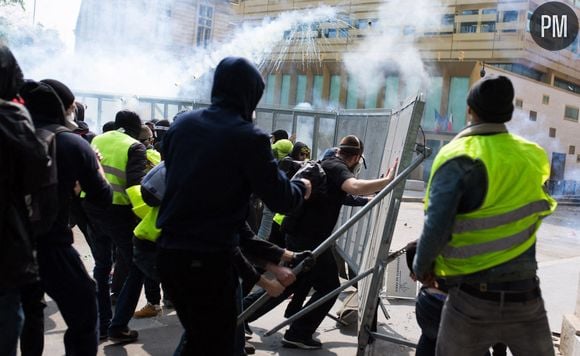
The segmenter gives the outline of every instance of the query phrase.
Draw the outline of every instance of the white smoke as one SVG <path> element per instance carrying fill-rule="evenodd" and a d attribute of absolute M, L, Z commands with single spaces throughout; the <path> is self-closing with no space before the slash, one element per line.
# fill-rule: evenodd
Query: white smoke
<path fill-rule="evenodd" d="M 429 87 L 429 74 L 424 64 L 416 44 L 417 38 L 423 36 L 424 32 L 436 32 L 441 23 L 440 3 L 436 0 L 415 0 L 411 1 L 399 0 L 384 2 L 379 8 L 378 15 L 378 22 L 370 24 L 370 32 L 355 50 L 350 53 L 344 55 L 344 63 L 350 76 L 352 76 L 359 86 L 368 92 L 375 92 L 385 84 L 387 74 L 399 73 L 401 80 L 406 86 L 405 92 L 410 95 L 416 94 L 419 89 Z"/>

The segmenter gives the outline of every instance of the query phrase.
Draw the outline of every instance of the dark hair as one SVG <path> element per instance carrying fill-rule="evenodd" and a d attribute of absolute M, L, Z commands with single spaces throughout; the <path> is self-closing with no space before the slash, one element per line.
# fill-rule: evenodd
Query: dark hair
<path fill-rule="evenodd" d="M 276 141 L 289 138 L 288 132 L 284 131 L 286 130 L 278 129 L 280 130 L 276 130 L 271 133 L 271 137 L 275 138 L 274 139 L 274 141 Z"/>
<path fill-rule="evenodd" d="M 362 155 L 364 151 L 364 145 L 362 141 L 356 136 L 352 135 L 348 135 L 343 138 L 340 143 L 338 147 L 338 153 L 343 156 L 348 157 L 358 155 Z"/>
<path fill-rule="evenodd" d="M 110 131 L 116 130 L 117 129 L 114 121 L 108 121 L 103 125 L 102 130 L 103 133 Z"/>

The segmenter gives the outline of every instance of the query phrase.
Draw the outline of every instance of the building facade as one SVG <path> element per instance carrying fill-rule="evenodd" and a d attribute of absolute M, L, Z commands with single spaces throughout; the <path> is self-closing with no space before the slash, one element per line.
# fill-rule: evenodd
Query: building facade
<path fill-rule="evenodd" d="M 532 39 L 529 32 L 529 20 L 534 10 L 545 1 L 519 0 L 444 0 L 432 9 L 438 18 L 419 30 L 406 24 L 399 43 L 413 42 L 430 74 L 429 84 L 420 88 L 426 100 L 426 105 L 422 124 L 428 143 L 436 151 L 467 124 L 466 94 L 471 85 L 480 78 L 482 71 L 506 74 L 515 82 L 517 110 L 510 128 L 539 143 L 547 150 L 553 165 L 553 179 L 580 181 L 580 158 L 575 147 L 580 147 L 580 124 L 577 119 L 580 102 L 580 61 L 579 38 L 566 49 L 555 52 L 542 49 Z M 403 80 L 397 71 L 385 70 L 381 87 L 372 91 L 361 90 L 344 66 L 345 55 L 355 50 L 362 41 L 381 36 L 381 7 L 385 3 L 375 0 L 350 1 L 327 1 L 323 3 L 337 8 L 337 20 L 298 25 L 290 34 L 297 39 L 296 43 L 304 43 L 304 37 L 310 37 L 309 43 L 318 44 L 317 59 L 305 62 L 303 49 L 289 44 L 288 37 L 279 50 L 284 52 L 285 60 L 273 66 L 263 65 L 267 86 L 262 105 L 288 107 L 307 101 L 314 106 L 351 109 L 395 108 L 405 98 L 416 93 L 416 88 Z M 243 23 L 260 22 L 264 17 L 275 18 L 284 12 L 315 7 L 320 3 L 315 1 L 241 0 L 233 6 Z M 433 155 L 414 176 L 419 179 L 427 179 Z M 577 14 L 580 18 L 580 0 L 563 0 Z"/>

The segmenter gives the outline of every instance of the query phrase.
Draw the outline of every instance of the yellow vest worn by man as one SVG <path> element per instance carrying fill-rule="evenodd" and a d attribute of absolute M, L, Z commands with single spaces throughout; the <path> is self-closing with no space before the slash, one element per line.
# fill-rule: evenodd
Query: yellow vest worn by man
<path fill-rule="evenodd" d="M 483 162 L 487 175 L 487 193 L 480 208 L 472 212 L 456 215 L 451 240 L 436 259 L 434 271 L 437 276 L 442 277 L 465 275 L 488 269 L 514 259 L 528 249 L 535 243 L 537 231 L 541 223 L 542 218 L 552 213 L 556 207 L 556 202 L 544 191 L 543 186 L 549 177 L 550 167 L 545 151 L 537 144 L 508 133 L 489 135 L 478 135 L 462 137 L 454 140 L 442 148 L 434 161 L 427 189 L 425 204 L 427 210 L 432 177 L 444 163 L 454 158 L 466 156 Z"/>

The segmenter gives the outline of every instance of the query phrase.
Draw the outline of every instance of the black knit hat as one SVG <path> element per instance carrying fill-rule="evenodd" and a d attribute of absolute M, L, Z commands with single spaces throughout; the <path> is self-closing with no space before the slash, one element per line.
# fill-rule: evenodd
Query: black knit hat
<path fill-rule="evenodd" d="M 492 123 L 503 123 L 510 120 L 514 109 L 513 101 L 514 99 L 514 88 L 510 79 L 504 76 L 489 75 L 483 78 L 473 85 L 469 92 L 467 99 L 467 103 L 481 121 Z"/>
<path fill-rule="evenodd" d="M 279 129 L 272 132 L 270 136 L 274 138 L 274 141 L 276 141 L 289 138 L 288 132 L 284 131 L 286 130 Z"/>
<path fill-rule="evenodd" d="M 127 110 L 122 110 L 117 113 L 115 119 L 115 125 L 118 129 L 122 128 L 126 134 L 136 139 L 138 139 L 141 129 L 141 120 L 137 113 Z"/>
<path fill-rule="evenodd" d="M 2 44 L 0 44 L 0 98 L 7 100 L 11 100 L 15 98 L 19 89 L 23 83 L 23 74 L 15 58 L 9 48 Z"/>
<path fill-rule="evenodd" d="M 73 103 L 75 99 L 74 95 L 70 89 L 63 83 L 57 80 L 53 79 L 44 79 L 39 82 L 44 83 L 52 87 L 59 97 L 66 111 Z"/>
<path fill-rule="evenodd" d="M 35 123 L 54 123 L 64 125 L 65 116 L 64 115 L 64 109 L 61 101 L 57 94 L 52 87 L 47 84 L 41 82 L 37 82 L 27 79 L 20 89 L 20 96 L 24 99 L 26 107 L 30 113 L 32 118 Z"/>

